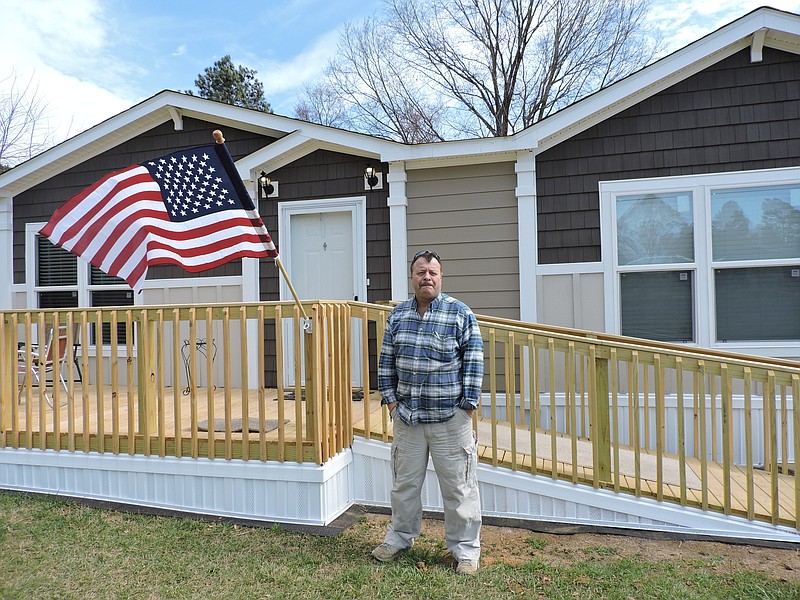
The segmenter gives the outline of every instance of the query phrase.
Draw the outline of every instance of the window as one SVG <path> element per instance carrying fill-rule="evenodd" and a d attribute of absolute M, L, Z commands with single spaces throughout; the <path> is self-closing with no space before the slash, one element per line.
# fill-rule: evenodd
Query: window
<path fill-rule="evenodd" d="M 38 300 L 37 304 L 39 308 L 78 307 L 78 279 L 77 260 L 76 256 L 52 244 L 46 237 L 36 235 L 36 246 L 37 265 L 36 274 L 36 284 Z"/>
<path fill-rule="evenodd" d="M 91 301 L 91 306 L 95 307 L 112 306 L 124 306 L 133 305 L 133 292 L 123 280 L 105 273 L 94 266 L 90 266 L 90 283 L 89 290 Z M 126 345 L 126 323 L 117 323 L 116 339 L 118 344 Z M 102 345 L 111 345 L 111 323 L 102 323 Z M 93 325 L 91 332 L 91 343 L 96 345 L 96 333 Z"/>
<path fill-rule="evenodd" d="M 669 194 L 652 194 L 618 197 L 616 209 L 617 219 L 618 259 L 619 265 L 633 265 L 667 263 L 694 263 L 692 192 L 681 192 Z"/>
<path fill-rule="evenodd" d="M 627 335 L 671 342 L 682 342 L 778 356 L 798 356 L 797 343 L 800 338 L 800 217 L 800 168 L 610 182 L 600 184 L 605 284 L 610 293 L 606 309 L 607 329 Z"/>
<path fill-rule="evenodd" d="M 28 261 L 27 280 L 35 282 L 31 290 L 36 299 L 36 305 L 40 308 L 69 308 L 83 306 L 93 307 L 114 306 L 129 306 L 134 304 L 133 291 L 123 280 L 109 275 L 94 267 L 67 251 L 53 244 L 46 238 L 37 234 L 43 224 L 28 224 L 26 232 L 27 241 L 26 246 L 34 249 L 35 260 Z M 102 326 L 101 339 L 102 345 L 107 346 L 111 344 L 111 332 L 110 323 Z M 126 328 L 124 323 L 118 325 L 116 333 L 117 343 L 126 344 Z M 96 345 L 98 336 L 94 325 L 90 325 L 89 344 Z M 33 255 L 27 251 L 26 256 Z"/>
<path fill-rule="evenodd" d="M 726 342 L 730 340 L 800 340 L 800 269 L 789 267 L 761 267 L 763 268 L 714 269 L 714 289 L 716 301 L 716 328 L 718 341 Z"/>
<path fill-rule="evenodd" d="M 796 259 L 800 257 L 800 183 L 791 185 L 720 190 L 711 190 L 712 240 L 713 261 L 727 262 L 741 260 Z"/>
<path fill-rule="evenodd" d="M 655 271 L 653 272 L 625 272 L 620 275 L 620 289 L 622 324 L 621 335 L 665 341 L 690 342 L 694 340 L 694 316 L 692 304 L 692 281 L 689 271 Z"/>
<path fill-rule="evenodd" d="M 681 190 L 667 193 L 651 193 L 617 196 L 615 202 L 617 253 L 617 262 L 619 266 L 620 332 L 624 335 L 666 341 L 694 342 L 695 338 L 692 281 L 692 274 L 695 261 L 694 238 L 694 204 L 692 191 Z M 677 271 L 673 265 L 682 265 Z"/>

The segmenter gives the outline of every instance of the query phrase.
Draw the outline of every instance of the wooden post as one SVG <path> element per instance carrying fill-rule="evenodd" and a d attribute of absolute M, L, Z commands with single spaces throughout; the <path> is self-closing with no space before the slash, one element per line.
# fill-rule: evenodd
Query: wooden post
<path fill-rule="evenodd" d="M 4 432 L 12 428 L 11 411 L 17 400 L 16 383 L 18 378 L 15 373 L 17 351 L 16 341 L 17 333 L 16 328 L 13 324 L 9 314 L 4 314 L 0 319 L 0 432 Z"/>
<path fill-rule="evenodd" d="M 155 403 L 156 393 L 155 359 L 156 355 L 155 340 L 155 323 L 148 319 L 147 310 L 143 309 L 140 313 L 138 321 L 139 329 L 138 378 L 139 426 L 139 434 L 144 436 L 144 453 L 149 456 L 150 450 L 150 435 L 157 428 Z"/>
<path fill-rule="evenodd" d="M 305 375 L 306 407 L 307 421 L 306 426 L 307 436 L 314 444 L 316 464 L 323 464 L 325 458 L 323 451 L 324 442 L 322 433 L 323 425 L 321 421 L 321 405 L 324 392 L 324 382 L 321 369 L 322 365 L 321 343 L 323 322 L 320 316 L 320 306 L 316 303 L 312 308 L 312 324 L 310 329 L 305 329 L 304 338 L 306 364 Z"/>
<path fill-rule="evenodd" d="M 304 388 L 305 411 L 306 431 L 305 435 L 306 439 L 313 440 L 316 444 L 318 441 L 315 435 L 315 410 L 314 373 L 315 364 L 314 359 L 314 353 L 315 331 L 306 329 L 302 332 L 304 357 Z M 295 400 L 299 402 L 301 398 Z"/>
<path fill-rule="evenodd" d="M 595 353 L 595 349 L 591 348 L 590 355 L 594 355 L 594 410 L 590 412 L 594 420 L 591 429 L 591 437 L 595 459 L 595 467 L 600 481 L 611 482 L 611 455 L 609 409 L 609 368 L 608 359 L 599 357 Z"/>

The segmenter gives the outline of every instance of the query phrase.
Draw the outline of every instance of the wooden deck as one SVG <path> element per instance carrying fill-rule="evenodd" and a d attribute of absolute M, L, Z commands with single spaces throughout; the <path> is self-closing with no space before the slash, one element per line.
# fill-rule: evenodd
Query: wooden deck
<path fill-rule="evenodd" d="M 155 427 L 145 435 L 140 430 L 136 389 L 120 389 L 116 395 L 108 388 L 99 397 L 94 387 L 74 385 L 72 402 L 62 398 L 57 407 L 50 407 L 34 386 L 32 403 L 23 396 L 16 406 L 18 427 L 2 432 L 13 441 L 5 444 L 20 447 L 222 458 L 313 461 L 313 447 L 303 429 L 308 426 L 305 402 L 286 399 L 279 404 L 276 389 L 266 389 L 261 400 L 256 390 L 249 390 L 245 395 L 241 389 L 199 390 L 195 397 L 181 390 L 166 389 L 156 415 Z M 128 443 L 130 431 L 135 432 L 133 446 Z M 39 435 L 40 431 L 48 432 L 46 436 Z M 98 414 L 103 414 L 103 419 L 98 421 Z M 181 440 L 176 449 L 176 439 Z"/>
<path fill-rule="evenodd" d="M 313 461 L 313 448 L 306 431 L 313 419 L 303 401 L 296 402 L 289 391 L 279 403 L 277 389 L 266 389 L 261 399 L 255 389 L 244 393 L 239 389 L 198 390 L 197 397 L 167 387 L 154 429 L 147 435 L 140 433 L 136 390 L 121 389 L 116 396 L 107 388 L 99 398 L 96 389 L 75 386 L 71 403 L 63 399 L 57 407 L 49 407 L 35 387 L 32 403 L 23 398 L 15 406 L 17 427 L 3 432 L 6 446 L 102 452 L 264 460 Z M 704 483 L 701 461 L 687 456 L 684 473 L 685 487 L 681 486 L 681 463 L 676 455 L 663 455 L 660 465 L 653 453 L 620 446 L 618 464 L 610 481 L 595 481 L 591 441 L 557 434 L 553 461 L 551 435 L 542 429 L 534 434 L 518 425 L 512 429 L 507 422 L 492 426 L 488 420 L 476 420 L 480 462 L 582 484 L 628 493 L 794 527 L 796 523 L 795 476 L 753 470 L 752 500 L 748 504 L 748 477 L 745 468 L 733 467 L 730 474 L 731 505 L 725 508 L 724 473 L 721 465 L 708 461 Z M 353 434 L 364 436 L 368 419 L 371 439 L 391 441 L 391 425 L 374 392 L 368 402 L 352 401 Z M 201 430 L 210 419 L 216 422 L 213 433 Z M 772 489 L 777 489 L 777 501 L 773 501 Z M 776 503 L 778 518 L 773 518 Z"/>

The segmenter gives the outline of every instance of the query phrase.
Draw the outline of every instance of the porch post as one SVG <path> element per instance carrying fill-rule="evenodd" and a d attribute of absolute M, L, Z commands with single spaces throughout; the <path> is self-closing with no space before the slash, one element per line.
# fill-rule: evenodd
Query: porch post
<path fill-rule="evenodd" d="M 391 299 L 396 300 L 405 300 L 408 296 L 407 251 L 408 247 L 407 236 L 407 211 L 408 201 L 406 193 L 407 175 L 404 162 L 390 162 L 387 180 L 389 187 L 389 194 L 387 201 L 390 213 L 390 250 L 391 272 Z"/>
<path fill-rule="evenodd" d="M 11 412 L 14 404 L 17 400 L 16 384 L 18 379 L 16 375 L 16 343 L 17 329 L 11 315 L 5 314 L 0 317 L 0 433 L 10 429 L 12 425 Z"/>
<path fill-rule="evenodd" d="M 306 423 L 306 438 L 312 441 L 314 445 L 316 464 L 323 464 L 327 457 L 322 446 L 326 444 L 323 434 L 324 426 L 322 422 L 322 403 L 326 393 L 324 378 L 322 372 L 323 366 L 323 357 L 321 351 L 325 325 L 320 317 L 321 307 L 315 303 L 311 310 L 311 327 L 304 332 L 304 339 Z"/>
<path fill-rule="evenodd" d="M 145 454 L 149 453 L 149 438 L 157 428 L 155 400 L 156 396 L 156 381 L 155 366 L 156 350 L 155 345 L 156 339 L 155 322 L 148 318 L 147 309 L 143 309 L 140 313 L 139 319 L 138 356 L 137 354 L 138 370 L 139 434 L 144 436 L 144 442 Z"/>
<path fill-rule="evenodd" d="M 609 406 L 609 368 L 608 359 L 599 357 L 595 353 L 595 349 L 590 350 L 590 359 L 593 363 L 594 377 L 594 407 L 591 411 L 592 420 L 590 433 L 593 450 L 593 467 L 597 473 L 596 481 L 611 482 L 611 456 Z"/>
<path fill-rule="evenodd" d="M 13 224 L 12 198 L 0 196 L 0 280 L 4 283 L 0 288 L 0 309 L 9 309 L 14 308 L 13 303 Z"/>
<path fill-rule="evenodd" d="M 535 155 L 531 149 L 517 152 L 515 168 L 517 184 L 515 190 L 517 205 L 519 257 L 519 284 L 520 320 L 528 322 L 537 322 L 536 284 L 538 257 L 538 240 L 536 178 L 536 166 Z"/>

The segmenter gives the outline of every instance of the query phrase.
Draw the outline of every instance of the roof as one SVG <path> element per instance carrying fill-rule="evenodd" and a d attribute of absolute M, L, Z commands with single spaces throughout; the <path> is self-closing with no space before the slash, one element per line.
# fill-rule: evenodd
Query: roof
<path fill-rule="evenodd" d="M 65 141 L 0 175 L 0 194 L 8 196 L 16 194 L 161 124 L 173 120 L 176 130 L 181 129 L 183 117 L 192 117 L 217 123 L 222 128 L 228 126 L 276 138 L 283 143 L 276 146 L 286 153 L 297 152 L 298 143 L 305 139 L 304 153 L 323 147 L 378 159 L 387 147 L 398 143 L 383 139 L 205 99 L 169 90 L 165 90 Z M 236 164 L 245 179 L 250 178 L 246 168 L 253 162 L 250 156 Z M 258 152 L 258 165 L 274 159 L 275 150 Z M 209 144 L 213 139 L 209 131 Z"/>

